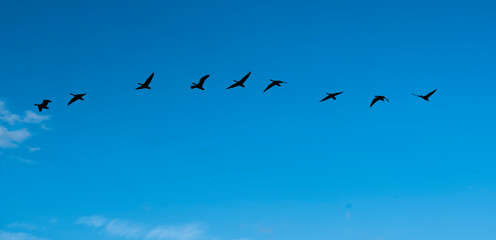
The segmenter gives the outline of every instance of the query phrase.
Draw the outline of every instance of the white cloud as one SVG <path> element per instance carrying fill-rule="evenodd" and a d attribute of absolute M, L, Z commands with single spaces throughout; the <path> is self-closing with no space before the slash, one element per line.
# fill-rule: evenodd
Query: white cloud
<path fill-rule="evenodd" d="M 28 123 L 40 123 L 42 122 L 50 119 L 50 116 L 46 115 L 41 115 L 29 110 L 27 111 L 25 111 L 25 117 L 23 118 L 23 122 Z"/>
<path fill-rule="evenodd" d="M 30 231 L 32 231 L 38 229 L 38 227 L 32 224 L 28 223 L 18 222 L 13 222 L 15 223 L 8 224 L 7 227 L 10 228 L 17 228 L 24 229 Z"/>
<path fill-rule="evenodd" d="M 21 162 L 29 164 L 36 164 L 36 162 L 32 160 L 20 157 L 16 158 Z"/>
<path fill-rule="evenodd" d="M 50 119 L 50 116 L 45 115 L 41 115 L 29 110 L 25 112 L 24 117 L 21 117 L 20 115 L 12 113 L 7 109 L 4 101 L 0 101 L 0 123 L 3 122 L 9 123 L 10 127 L 4 126 L 4 123 L 0 124 L 0 148 L 15 148 L 19 144 L 23 142 L 31 136 L 31 134 L 25 126 L 27 124 L 40 124 L 41 128 L 45 129 L 47 127 L 39 123 L 41 123 Z M 17 130 L 12 130 L 13 127 L 22 128 Z"/>
<path fill-rule="evenodd" d="M 50 119 L 50 115 L 42 115 L 34 112 L 30 110 L 25 111 L 25 115 L 21 119 L 21 116 L 17 114 L 12 113 L 7 109 L 5 105 L 6 105 L 4 101 L 0 101 L 0 120 L 4 121 L 10 124 L 10 125 L 14 125 L 18 123 L 40 123 L 44 121 L 46 121 Z"/>
<path fill-rule="evenodd" d="M 0 127 L 0 147 L 3 148 L 13 148 L 17 147 L 17 144 L 21 143 L 27 139 L 31 136 L 30 132 L 26 129 L 14 130 L 11 131 L 5 127 L 1 126 Z"/>
<path fill-rule="evenodd" d="M 36 147 L 32 147 L 28 149 L 30 150 L 29 151 L 33 152 L 41 150 L 41 148 Z"/>
<path fill-rule="evenodd" d="M 19 115 L 11 113 L 5 106 L 5 102 L 1 101 L 0 102 L 0 120 L 7 122 L 12 125 L 13 125 L 16 123 L 21 121 L 21 117 Z"/>
<path fill-rule="evenodd" d="M 198 224 L 186 224 L 188 225 L 176 226 L 163 226 L 157 227 L 148 232 L 145 239 L 162 240 L 190 240 L 198 238 L 203 232 L 202 227 Z"/>
<path fill-rule="evenodd" d="M 47 240 L 43 238 L 39 238 L 29 234 L 20 232 L 9 232 L 0 230 L 0 240 Z"/>
<path fill-rule="evenodd" d="M 84 216 L 82 217 L 75 222 L 78 224 L 80 224 L 89 226 L 97 228 L 103 226 L 107 221 L 106 219 L 100 216 Z"/>
<path fill-rule="evenodd" d="M 137 239 L 135 238 L 151 240 L 192 240 L 200 238 L 203 234 L 204 231 L 202 225 L 195 223 L 180 225 L 164 225 L 152 227 L 137 223 L 130 222 L 118 219 L 107 220 L 106 218 L 99 216 L 85 216 L 77 220 L 76 224 L 84 225 L 100 229 L 110 236 Z"/>
<path fill-rule="evenodd" d="M 108 234 L 112 236 L 122 237 L 133 238 L 139 237 L 142 235 L 143 227 L 137 224 L 133 224 L 121 220 L 115 219 L 113 220 L 112 220 L 106 225 L 105 229 Z"/>

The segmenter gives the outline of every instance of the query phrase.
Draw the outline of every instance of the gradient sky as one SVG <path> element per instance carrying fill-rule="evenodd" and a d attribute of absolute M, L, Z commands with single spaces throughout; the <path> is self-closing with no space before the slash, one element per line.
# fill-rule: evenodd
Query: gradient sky
<path fill-rule="evenodd" d="M 496 85 L 496 3 L 492 1 L 353 1 L 4 1 L 0 2 L 0 181 L 0 240 L 88 240 L 92 239 L 155 240 L 412 240 L 465 239 L 492 240 L 496 238 L 496 174 L 494 92 Z M 211 75 L 205 84 L 206 91 L 192 90 L 188 87 L 206 73 Z M 224 89 L 251 70 L 245 88 Z M 287 81 L 287 85 L 262 92 L 271 78 Z M 51 99 L 50 110 L 38 114 L 34 105 L 44 99 Z M 86 100 L 66 107 L 72 93 L 87 93 Z M 153 71 L 156 75 L 149 90 L 135 90 Z M 336 101 L 318 102 L 329 92 L 345 91 Z M 372 108 L 368 107 L 374 95 L 386 95 L 391 102 L 379 102 Z M 425 94 L 436 88 L 436 92 L 427 103 L 409 93 Z"/>

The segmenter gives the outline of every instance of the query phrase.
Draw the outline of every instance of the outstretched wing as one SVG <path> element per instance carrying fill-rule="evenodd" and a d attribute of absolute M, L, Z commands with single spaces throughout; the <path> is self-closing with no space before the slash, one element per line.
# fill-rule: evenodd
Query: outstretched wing
<path fill-rule="evenodd" d="M 154 75 L 154 73 L 152 73 L 147 79 L 143 85 L 147 86 L 148 85 L 149 85 Z"/>
<path fill-rule="evenodd" d="M 50 102 L 52 101 L 49 100 L 43 100 L 42 105 L 46 105 L 45 106 Z"/>
<path fill-rule="evenodd" d="M 37 105 L 37 106 L 39 110 L 39 112 L 42 112 L 42 106 L 41 105 Z"/>
<path fill-rule="evenodd" d="M 269 89 L 276 85 L 276 83 L 275 82 L 271 82 L 266 88 L 264 91 L 265 92 Z"/>
<path fill-rule="evenodd" d="M 320 102 L 325 101 L 331 98 L 332 96 L 333 95 L 329 95 L 327 96 L 321 100 L 320 101 Z"/>
<path fill-rule="evenodd" d="M 426 95 L 427 99 L 428 98 L 432 95 L 438 90 L 436 89 Z"/>
<path fill-rule="evenodd" d="M 371 107 L 380 99 L 376 97 L 377 98 L 374 98 L 370 105 L 370 107 Z"/>
<path fill-rule="evenodd" d="M 336 93 L 331 94 L 335 96 L 342 94 L 344 92 L 338 92 Z"/>
<path fill-rule="evenodd" d="M 199 82 L 198 85 L 201 86 L 203 85 L 205 81 L 209 76 L 210 75 L 206 75 L 202 77 Z"/>
<path fill-rule="evenodd" d="M 247 80 L 251 73 L 250 71 L 249 73 L 244 76 L 239 82 L 241 84 L 242 84 Z"/>
<path fill-rule="evenodd" d="M 235 83 L 226 88 L 227 89 L 233 88 L 239 85 L 239 82 L 235 82 Z"/>
<path fill-rule="evenodd" d="M 388 98 L 384 97 L 384 99 L 385 99 L 389 102 Z"/>
<path fill-rule="evenodd" d="M 73 97 L 69 102 L 68 105 L 69 105 L 76 101 L 77 99 L 77 97 Z"/>

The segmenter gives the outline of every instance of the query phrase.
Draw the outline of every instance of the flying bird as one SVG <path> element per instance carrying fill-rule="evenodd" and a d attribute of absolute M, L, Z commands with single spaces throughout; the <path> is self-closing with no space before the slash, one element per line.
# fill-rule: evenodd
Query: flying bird
<path fill-rule="evenodd" d="M 227 89 L 228 89 L 240 86 L 242 87 L 246 87 L 243 85 L 246 80 L 247 80 L 251 73 L 250 71 L 249 73 L 244 76 L 240 81 L 234 80 L 235 83 L 228 87 Z"/>
<path fill-rule="evenodd" d="M 412 93 L 412 95 L 419 97 L 427 101 L 429 101 L 429 97 L 433 95 L 436 91 L 438 89 L 436 89 L 432 91 L 426 95 L 425 96 L 421 95 L 417 95 Z"/>
<path fill-rule="evenodd" d="M 380 100 L 382 101 L 387 100 L 389 103 L 389 100 L 384 96 L 375 96 L 375 97 L 372 101 L 370 105 L 371 108 L 376 102 Z"/>
<path fill-rule="evenodd" d="M 85 94 L 87 93 L 79 94 L 71 94 L 73 93 L 69 94 L 73 96 L 73 98 L 69 101 L 68 105 L 69 105 L 78 100 L 80 100 L 84 101 L 83 96 L 87 95 Z"/>
<path fill-rule="evenodd" d="M 207 75 L 203 76 L 200 80 L 198 84 L 194 83 L 192 83 L 191 89 L 197 88 L 202 90 L 206 90 L 203 87 L 203 85 L 205 81 L 210 75 Z"/>
<path fill-rule="evenodd" d="M 47 106 L 49 102 L 50 104 L 51 100 L 42 100 L 44 101 L 40 104 L 33 104 L 38 107 L 40 113 L 41 111 L 42 113 L 42 109 L 50 109 Z"/>
<path fill-rule="evenodd" d="M 328 96 L 327 96 L 320 101 L 320 102 L 325 101 L 332 98 L 332 99 L 336 100 L 336 96 L 341 94 L 344 92 L 337 92 L 335 93 L 327 93 Z"/>
<path fill-rule="evenodd" d="M 282 83 L 286 84 L 286 82 L 278 80 L 274 80 L 270 79 L 271 83 L 268 85 L 264 91 L 265 92 L 274 86 L 282 87 L 281 86 L 280 84 Z"/>
<path fill-rule="evenodd" d="M 143 89 L 152 89 L 149 86 L 150 83 L 154 75 L 154 73 L 152 73 L 143 84 L 141 83 L 137 83 L 140 85 L 137 89 L 136 87 L 136 90 Z"/>

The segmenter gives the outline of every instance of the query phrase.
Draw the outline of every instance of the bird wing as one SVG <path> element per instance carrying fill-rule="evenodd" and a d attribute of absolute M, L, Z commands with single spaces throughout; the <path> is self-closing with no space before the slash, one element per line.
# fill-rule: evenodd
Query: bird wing
<path fill-rule="evenodd" d="M 416 95 L 418 94 L 411 93 L 411 95 L 419 97 L 421 97 L 421 95 Z"/>
<path fill-rule="evenodd" d="M 388 98 L 384 97 L 384 99 L 385 99 L 389 102 Z"/>
<path fill-rule="evenodd" d="M 426 95 L 427 99 L 428 98 L 432 95 L 438 90 L 436 89 Z"/>
<path fill-rule="evenodd" d="M 269 89 L 276 85 L 276 83 L 275 82 L 271 82 L 266 88 L 264 91 L 265 92 Z"/>
<path fill-rule="evenodd" d="M 235 82 L 234 84 L 230 85 L 227 89 L 233 88 L 239 85 L 239 82 Z"/>
<path fill-rule="evenodd" d="M 154 73 L 152 73 L 147 79 L 143 85 L 147 86 L 148 85 L 149 85 L 154 75 Z"/>
<path fill-rule="evenodd" d="M 376 97 L 377 98 L 374 98 L 370 105 L 370 107 L 371 107 L 380 99 Z"/>
<path fill-rule="evenodd" d="M 73 97 L 69 102 L 68 105 L 69 105 L 76 101 L 77 99 L 77 97 Z"/>
<path fill-rule="evenodd" d="M 205 81 L 209 76 L 210 75 L 206 75 L 202 77 L 199 82 L 198 85 L 201 86 L 203 85 Z"/>
<path fill-rule="evenodd" d="M 320 102 L 330 99 L 332 96 L 333 95 L 329 95 L 327 96 L 320 101 Z"/>
<path fill-rule="evenodd" d="M 241 84 L 242 84 L 247 80 L 251 73 L 250 71 L 249 73 L 244 76 L 239 82 Z"/>
<path fill-rule="evenodd" d="M 344 92 L 338 92 L 336 93 L 331 94 L 335 96 L 342 94 Z"/>
<path fill-rule="evenodd" d="M 50 102 L 52 101 L 48 100 L 43 100 L 42 104 L 46 105 Z"/>
<path fill-rule="evenodd" d="M 41 105 L 37 105 L 37 106 L 39 110 L 39 112 L 41 112 L 43 107 Z"/>

